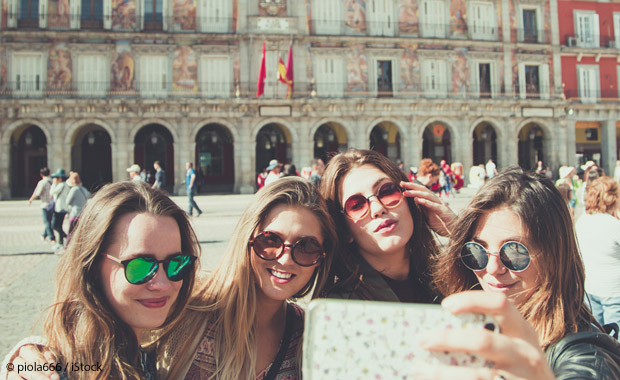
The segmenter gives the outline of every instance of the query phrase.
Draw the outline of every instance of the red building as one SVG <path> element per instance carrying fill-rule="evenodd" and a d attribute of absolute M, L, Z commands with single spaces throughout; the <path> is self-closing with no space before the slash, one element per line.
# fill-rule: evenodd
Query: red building
<path fill-rule="evenodd" d="M 569 154 L 580 164 L 588 160 L 593 160 L 606 169 L 607 173 L 612 175 L 618 153 L 620 130 L 620 109 L 619 105 L 620 93 L 619 81 L 620 77 L 620 2 L 576 1 L 568 1 L 558 0 L 559 41 L 561 52 L 562 86 L 569 105 L 567 110 L 569 139 L 575 137 L 575 155 Z"/>

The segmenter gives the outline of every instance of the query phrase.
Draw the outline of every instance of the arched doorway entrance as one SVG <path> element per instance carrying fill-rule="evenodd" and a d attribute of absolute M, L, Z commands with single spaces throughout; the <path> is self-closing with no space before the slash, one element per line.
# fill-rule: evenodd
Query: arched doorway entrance
<path fill-rule="evenodd" d="M 270 123 L 261 128 L 256 137 L 256 165 L 255 169 L 257 174 L 261 172 L 269 165 L 269 160 L 276 159 L 281 163 L 288 163 L 291 157 L 290 143 L 291 141 L 288 131 L 284 126 L 274 123 Z"/>
<path fill-rule="evenodd" d="M 234 161 L 233 140 L 231 135 L 227 128 L 219 124 L 211 123 L 202 127 L 196 136 L 195 166 L 196 170 L 199 192 L 232 192 L 234 184 Z"/>
<path fill-rule="evenodd" d="M 314 142 L 313 157 L 322 159 L 325 164 L 335 155 L 347 149 L 347 137 L 345 129 L 339 124 L 331 122 L 329 122 L 320 126 L 314 134 Z"/>
<path fill-rule="evenodd" d="M 575 123 L 575 127 L 576 153 L 578 157 L 578 161 L 581 166 L 588 161 L 595 161 L 600 167 L 602 164 L 602 143 L 601 145 L 602 130 L 601 125 L 597 122 L 579 121 Z"/>
<path fill-rule="evenodd" d="M 162 168 L 165 171 L 166 183 L 165 189 L 171 192 L 174 187 L 174 155 L 173 138 L 168 129 L 161 125 L 157 124 L 150 124 L 140 129 L 134 139 L 134 162 L 146 169 L 148 173 L 151 173 L 151 184 L 154 180 L 154 173 L 153 162 L 160 161 Z"/>
<path fill-rule="evenodd" d="M 101 127 L 95 124 L 87 124 L 75 133 L 72 143 L 71 158 L 71 169 L 79 172 L 80 176 L 85 187 L 92 191 L 96 190 L 105 184 L 112 182 L 112 167 L 111 138 L 107 131 Z"/>
<path fill-rule="evenodd" d="M 519 142 L 518 147 L 519 166 L 526 170 L 535 170 L 537 166 L 537 161 L 543 161 L 543 165 L 547 166 L 548 163 L 544 162 L 544 151 L 543 149 L 544 133 L 541 127 L 535 123 L 529 123 L 520 130 L 518 137 Z"/>
<path fill-rule="evenodd" d="M 474 130 L 472 135 L 473 145 L 473 165 L 486 164 L 489 159 L 492 159 L 496 165 L 498 164 L 497 147 L 497 135 L 494 128 L 488 123 L 480 123 Z"/>
<path fill-rule="evenodd" d="M 370 134 L 370 149 L 378 152 L 395 161 L 400 160 L 401 158 L 401 151 L 400 134 L 398 128 L 393 123 L 387 122 L 381 122 L 373 128 Z"/>
<path fill-rule="evenodd" d="M 426 127 L 423 133 L 423 158 L 431 158 L 435 163 L 439 164 L 441 160 L 446 160 L 446 162 L 451 163 L 452 162 L 451 151 L 451 135 L 450 131 L 444 123 L 436 122 L 437 123 L 430 124 Z"/>
<path fill-rule="evenodd" d="M 11 193 L 12 197 L 27 197 L 32 193 L 40 179 L 40 169 L 47 166 L 47 140 L 43 131 L 38 127 L 34 125 L 25 125 L 14 132 L 11 138 L 11 160 L 10 164 L 11 172 Z M 56 169 L 50 168 L 51 172 Z"/>

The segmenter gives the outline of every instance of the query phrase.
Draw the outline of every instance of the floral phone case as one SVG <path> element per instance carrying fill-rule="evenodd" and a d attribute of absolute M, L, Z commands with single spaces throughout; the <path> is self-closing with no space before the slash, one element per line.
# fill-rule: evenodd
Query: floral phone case
<path fill-rule="evenodd" d="M 491 317 L 485 315 L 472 313 L 456 315 L 445 312 L 439 305 L 411 304 L 387 302 L 339 300 L 322 299 L 311 301 L 306 311 L 303 350 L 303 380 L 336 379 L 350 380 L 365 379 L 391 379 L 414 380 L 412 369 L 419 365 L 438 364 L 473 367 L 492 367 L 493 363 L 474 355 L 462 353 L 433 353 L 418 347 L 419 332 L 431 330 L 461 328 L 497 330 L 497 325 Z"/>

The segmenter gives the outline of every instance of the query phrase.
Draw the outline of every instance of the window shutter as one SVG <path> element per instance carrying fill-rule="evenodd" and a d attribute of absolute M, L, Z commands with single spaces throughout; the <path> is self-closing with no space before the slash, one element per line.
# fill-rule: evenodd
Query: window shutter
<path fill-rule="evenodd" d="M 104 22 L 104 29 L 108 30 L 111 29 L 112 21 L 112 14 L 111 1 L 113 0 L 103 0 L 103 15 L 104 19 L 103 24 Z"/>
<path fill-rule="evenodd" d="M 470 74 L 471 78 L 471 82 L 472 86 L 471 91 L 473 97 L 479 98 L 480 96 L 480 63 L 476 61 L 473 65 L 473 69 Z"/>
<path fill-rule="evenodd" d="M 10 28 L 15 28 L 17 25 L 17 16 L 18 10 L 17 1 L 19 0 L 5 0 L 8 1 L 8 12 L 7 27 Z"/>
<path fill-rule="evenodd" d="M 525 64 L 523 63 L 519 63 L 518 66 L 518 76 L 519 92 L 519 96 L 522 100 L 526 98 L 526 91 L 525 70 Z"/>
<path fill-rule="evenodd" d="M 173 16 L 171 16 L 170 7 L 170 3 L 166 0 L 162 0 L 162 11 L 161 9 L 162 17 L 162 27 L 163 31 L 168 31 L 169 29 L 169 18 Z"/>
<path fill-rule="evenodd" d="M 592 34 L 593 32 L 592 41 L 592 45 L 589 45 L 595 47 L 600 47 L 600 35 L 599 22 L 599 18 L 598 14 L 593 14 L 592 17 Z"/>
<path fill-rule="evenodd" d="M 39 0 L 39 27 L 42 28 L 47 28 L 47 0 Z"/>
<path fill-rule="evenodd" d="M 137 0 L 136 8 L 136 13 L 138 16 L 139 23 L 138 24 L 138 30 L 144 30 L 145 9 L 145 7 L 144 0 Z"/>
<path fill-rule="evenodd" d="M 540 74 L 540 93 L 541 99 L 549 99 L 550 97 L 550 90 L 549 65 L 547 64 L 543 64 L 539 66 Z"/>
<path fill-rule="evenodd" d="M 80 27 L 80 19 L 81 15 L 80 4 L 80 0 L 70 0 L 70 28 L 73 29 L 79 29 Z"/>

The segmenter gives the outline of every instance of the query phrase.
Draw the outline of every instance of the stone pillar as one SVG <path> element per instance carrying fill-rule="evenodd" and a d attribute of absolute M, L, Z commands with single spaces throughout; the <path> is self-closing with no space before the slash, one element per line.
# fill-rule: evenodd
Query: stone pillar
<path fill-rule="evenodd" d="M 569 166 L 577 167 L 578 163 L 576 153 L 576 129 L 575 131 L 576 120 L 566 119 L 565 121 L 566 127 L 567 161 Z"/>
<path fill-rule="evenodd" d="M 134 148 L 133 143 L 130 143 L 129 138 L 129 134 L 130 132 L 127 126 L 127 122 L 125 118 L 121 117 L 117 121 L 117 140 L 115 146 L 112 146 L 112 152 L 113 162 L 115 166 L 113 170 L 113 181 L 122 181 L 128 179 L 128 174 L 126 170 L 133 162 L 133 154 Z"/>
<path fill-rule="evenodd" d="M 504 151 L 503 160 L 503 166 L 505 167 L 514 166 L 518 165 L 519 161 L 518 159 L 519 155 L 518 151 L 519 141 L 517 127 L 519 120 L 514 118 L 509 118 L 507 121 L 503 140 L 502 145 L 497 148 Z"/>
<path fill-rule="evenodd" d="M 605 171 L 606 175 L 613 177 L 617 158 L 616 125 L 617 120 L 607 120 L 601 122 L 601 164 Z"/>
<path fill-rule="evenodd" d="M 295 154 L 294 163 L 299 172 L 304 167 L 310 166 L 311 161 L 314 157 L 314 137 L 311 130 L 311 126 L 316 122 L 316 119 L 308 118 L 300 118 L 295 124 L 299 126 L 297 130 L 297 134 L 299 142 L 296 144 L 294 150 Z"/>
<path fill-rule="evenodd" d="M 65 162 L 65 158 L 63 155 L 63 149 L 68 149 L 70 153 L 70 147 L 64 147 L 64 131 L 62 122 L 60 118 L 58 118 L 53 120 L 51 132 L 51 140 L 48 144 L 49 151 L 48 152 L 48 166 L 53 174 L 58 168 L 64 168 L 68 173 L 70 162 Z"/>
<path fill-rule="evenodd" d="M 256 151 L 253 141 L 251 127 L 251 123 L 252 119 L 244 118 L 241 121 L 239 131 L 239 143 L 237 146 L 240 151 L 245 153 L 239 156 L 239 163 L 236 167 L 237 171 L 235 185 L 235 191 L 244 194 L 252 194 L 255 190 L 255 178 L 254 167 Z"/>
<path fill-rule="evenodd" d="M 193 162 L 195 171 L 198 166 L 195 160 L 195 155 L 192 153 L 195 152 L 195 141 L 190 134 L 189 128 L 190 128 L 187 118 L 183 117 L 179 119 L 178 140 L 174 142 L 174 153 L 175 177 L 174 194 L 186 195 L 187 194 L 185 186 L 186 162 Z M 181 151 L 182 147 L 186 148 Z"/>
<path fill-rule="evenodd" d="M 470 119 L 465 119 L 461 121 L 459 128 L 460 128 L 462 132 L 460 135 L 459 140 L 460 152 L 457 156 L 458 160 L 463 164 L 463 169 L 466 176 L 473 165 L 473 145 L 472 136 L 469 132 L 469 127 L 472 122 Z M 490 140 L 490 136 L 486 137 L 491 141 Z M 488 156 L 490 158 L 490 151 Z"/>

